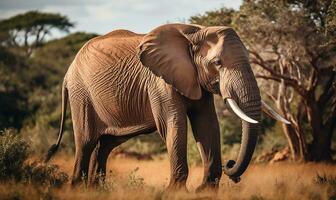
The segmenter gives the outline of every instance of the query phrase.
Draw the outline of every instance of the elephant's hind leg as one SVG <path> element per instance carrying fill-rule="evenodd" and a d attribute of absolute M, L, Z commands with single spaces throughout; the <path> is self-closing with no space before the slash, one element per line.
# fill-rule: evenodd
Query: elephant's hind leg
<path fill-rule="evenodd" d="M 129 139 L 129 137 L 119 137 L 108 135 L 102 135 L 99 140 L 98 145 L 97 143 L 96 147 L 91 156 L 90 162 L 89 177 L 89 184 L 92 185 L 97 185 L 101 182 L 105 182 L 106 172 L 106 166 L 108 157 L 110 153 L 113 149 Z"/>
<path fill-rule="evenodd" d="M 97 143 L 99 137 L 98 133 L 98 120 L 94 109 L 91 104 L 87 103 L 70 102 L 72 112 L 73 124 L 75 140 L 76 148 L 74 169 L 73 173 L 72 182 L 71 181 L 72 186 L 76 186 L 83 181 L 87 184 L 89 164 L 91 155 Z"/>

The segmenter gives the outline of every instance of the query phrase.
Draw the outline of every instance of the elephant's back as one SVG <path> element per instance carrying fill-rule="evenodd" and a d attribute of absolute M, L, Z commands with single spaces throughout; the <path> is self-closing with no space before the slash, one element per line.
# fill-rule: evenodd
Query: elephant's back
<path fill-rule="evenodd" d="M 137 54 L 137 47 L 140 43 L 144 35 L 135 33 L 127 30 L 116 30 L 107 34 L 93 38 L 83 47 L 84 51 L 94 52 L 104 54 L 109 57 L 120 58 L 123 56 L 126 56 L 133 55 Z"/>
<path fill-rule="evenodd" d="M 142 37 L 146 34 L 141 34 L 135 33 L 131 31 L 123 29 L 117 29 L 119 30 L 115 30 L 108 33 L 102 36 L 105 37 L 110 37 L 119 38 L 136 37 Z"/>
<path fill-rule="evenodd" d="M 81 49 L 77 54 L 75 59 L 68 71 L 77 71 L 83 79 L 85 79 L 87 83 L 91 82 L 96 83 L 94 77 L 99 76 L 103 76 L 103 74 L 112 73 L 118 74 L 121 76 L 123 75 L 123 71 L 127 70 L 134 70 L 131 68 L 138 68 L 140 63 L 137 53 L 137 48 L 143 36 L 126 30 L 115 30 L 105 35 L 99 36 L 92 39 L 87 42 Z"/>

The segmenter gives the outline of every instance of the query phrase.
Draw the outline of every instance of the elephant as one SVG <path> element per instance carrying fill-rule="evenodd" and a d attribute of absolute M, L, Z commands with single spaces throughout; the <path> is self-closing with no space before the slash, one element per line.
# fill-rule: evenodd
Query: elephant
<path fill-rule="evenodd" d="M 105 174 L 107 158 L 112 149 L 131 138 L 140 134 L 147 134 L 156 130 L 166 144 L 170 166 L 170 177 L 169 188 L 185 188 L 188 175 L 187 154 L 187 122 L 189 118 L 192 129 L 202 160 L 204 168 L 202 182 L 198 188 L 217 188 L 223 172 L 234 181 L 238 182 L 250 163 L 257 141 L 262 109 L 273 117 L 285 123 L 289 122 L 275 112 L 262 100 L 257 82 L 249 62 L 248 51 L 237 34 L 232 28 L 224 26 L 203 26 L 192 24 L 166 24 L 158 27 L 146 34 L 139 34 L 126 30 L 115 30 L 105 35 L 96 37 L 90 40 L 80 49 L 66 73 L 62 87 L 62 110 L 60 130 L 57 142 L 49 150 L 45 160 L 48 161 L 58 148 L 62 138 L 67 102 L 70 104 L 76 149 L 72 185 L 76 185 L 84 181 L 94 182 L 98 173 Z M 214 95 L 220 95 L 226 106 L 242 119 L 242 138 L 240 150 L 236 161 L 232 160 L 227 161 L 222 168 L 220 138 L 220 130 L 214 104 Z"/>

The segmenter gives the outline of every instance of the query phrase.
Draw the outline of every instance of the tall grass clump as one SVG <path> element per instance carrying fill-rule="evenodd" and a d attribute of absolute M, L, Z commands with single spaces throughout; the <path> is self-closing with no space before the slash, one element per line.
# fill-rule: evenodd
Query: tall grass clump
<path fill-rule="evenodd" d="M 336 200 L 336 176 L 329 175 L 325 174 L 321 174 L 317 173 L 315 178 L 314 181 L 314 183 L 322 187 L 326 187 L 326 198 L 332 200 Z"/>
<path fill-rule="evenodd" d="M 136 174 L 139 169 L 139 167 L 136 167 L 129 175 L 127 181 L 127 187 L 130 189 L 142 189 L 144 186 L 144 178 L 143 178 L 140 176 Z"/>
<path fill-rule="evenodd" d="M 11 179 L 19 180 L 22 176 L 24 171 L 23 169 L 25 160 L 28 158 L 29 152 L 29 145 L 23 140 L 18 136 L 16 131 L 12 129 L 8 129 L 0 132 L 0 181 L 5 181 Z"/>
<path fill-rule="evenodd" d="M 68 175 L 59 169 L 59 166 L 51 164 L 47 164 L 47 165 L 35 161 L 35 162 L 25 165 L 23 169 L 24 173 L 23 174 L 23 182 L 34 184 L 41 186 L 45 186 L 60 187 L 65 183 L 68 181 Z"/>

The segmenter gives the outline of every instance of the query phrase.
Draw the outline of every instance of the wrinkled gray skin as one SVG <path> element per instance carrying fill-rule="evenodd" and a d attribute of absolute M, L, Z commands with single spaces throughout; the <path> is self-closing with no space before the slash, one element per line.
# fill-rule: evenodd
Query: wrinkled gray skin
<path fill-rule="evenodd" d="M 97 181 L 97 173 L 105 174 L 108 155 L 112 149 L 136 135 L 148 133 L 157 130 L 167 146 L 171 169 L 170 187 L 184 187 L 188 176 L 187 155 L 187 116 L 190 120 L 193 132 L 204 166 L 204 177 L 200 189 L 208 187 L 217 188 L 222 172 L 222 167 L 220 151 L 220 132 L 212 95 L 219 94 L 224 99 L 228 97 L 234 99 L 245 113 L 254 119 L 259 120 L 261 103 L 259 90 L 254 76 L 248 61 L 248 55 L 246 49 L 237 35 L 230 27 L 204 27 L 196 25 L 169 24 L 158 27 L 146 35 L 136 34 L 126 30 L 117 30 L 106 35 L 94 38 L 84 45 L 69 68 L 64 79 L 63 90 L 63 117 L 59 140 L 53 148 L 57 149 L 62 136 L 62 132 L 67 99 L 70 103 L 76 147 L 75 163 L 72 181 L 73 186 L 82 181 L 84 175 L 88 175 L 89 182 L 93 183 Z M 239 177 L 246 170 L 254 151 L 258 134 L 259 125 L 242 121 L 242 144 L 236 163 L 232 160 L 225 165 L 224 172 L 233 179 Z"/>

